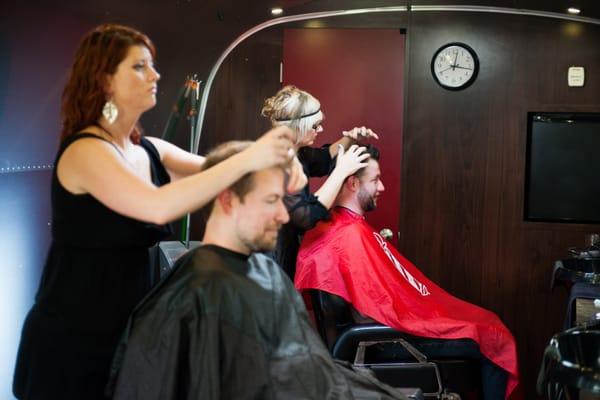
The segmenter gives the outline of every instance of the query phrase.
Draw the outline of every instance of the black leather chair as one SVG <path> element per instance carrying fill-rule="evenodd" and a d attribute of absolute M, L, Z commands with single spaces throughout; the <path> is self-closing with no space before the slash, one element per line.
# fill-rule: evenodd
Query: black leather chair
<path fill-rule="evenodd" d="M 460 340 L 462 348 L 472 348 L 472 357 L 460 357 L 436 354 L 437 349 L 441 349 L 446 341 L 439 339 L 431 339 L 412 336 L 377 323 L 363 324 L 356 324 L 350 306 L 340 297 L 318 290 L 311 290 L 310 294 L 318 330 L 334 357 L 371 369 L 380 380 L 395 387 L 420 387 L 426 399 L 481 399 L 481 369 L 478 346 L 474 341 L 468 339 Z"/>

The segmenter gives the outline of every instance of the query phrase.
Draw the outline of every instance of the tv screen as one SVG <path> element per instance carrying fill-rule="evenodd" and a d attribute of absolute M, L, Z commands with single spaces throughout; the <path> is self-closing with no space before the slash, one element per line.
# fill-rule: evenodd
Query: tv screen
<path fill-rule="evenodd" d="M 600 223 L 600 114 L 580 113 L 528 113 L 527 164 L 526 168 L 525 207 L 525 220 L 534 221 L 584 223 Z"/>

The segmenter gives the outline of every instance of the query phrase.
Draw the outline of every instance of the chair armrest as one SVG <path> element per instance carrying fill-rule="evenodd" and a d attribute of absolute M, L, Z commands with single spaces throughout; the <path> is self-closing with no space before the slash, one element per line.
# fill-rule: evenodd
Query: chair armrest
<path fill-rule="evenodd" d="M 422 393 L 416 392 L 414 396 L 409 398 L 419 399 L 425 396 L 439 398 L 443 390 L 443 386 L 440 371 L 436 363 L 428 362 L 427 357 L 404 339 L 409 335 L 408 335 L 384 325 L 378 324 L 357 325 L 344 331 L 335 344 L 333 351 L 334 358 L 349 361 L 353 363 L 353 365 L 378 370 L 382 368 L 392 368 L 401 373 L 403 369 L 409 364 L 411 369 L 418 365 L 418 368 L 426 368 L 432 370 L 434 374 L 434 378 L 432 382 L 436 383 L 437 388 L 427 393 Z M 406 363 L 401 361 L 397 362 L 381 364 L 365 364 L 365 352 L 367 347 L 387 343 L 397 343 L 403 347 L 411 356 L 415 358 L 415 362 Z"/>
<path fill-rule="evenodd" d="M 366 324 L 364 325 L 357 325 L 350 328 L 343 332 L 338 339 L 335 344 L 332 351 L 334 358 L 336 358 L 352 362 L 354 359 L 357 347 L 361 341 L 383 341 L 392 340 L 398 338 L 403 338 L 407 336 L 406 334 L 384 325 L 378 324 Z"/>

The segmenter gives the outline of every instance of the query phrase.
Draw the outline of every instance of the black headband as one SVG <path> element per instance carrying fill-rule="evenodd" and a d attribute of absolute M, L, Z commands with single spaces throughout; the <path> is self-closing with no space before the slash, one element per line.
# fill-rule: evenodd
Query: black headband
<path fill-rule="evenodd" d="M 276 119 L 274 120 L 280 122 L 291 121 L 308 117 L 315 115 L 321 111 L 319 106 L 319 108 L 317 110 L 311 113 L 305 114 L 300 116 L 296 118 L 290 118 Z"/>

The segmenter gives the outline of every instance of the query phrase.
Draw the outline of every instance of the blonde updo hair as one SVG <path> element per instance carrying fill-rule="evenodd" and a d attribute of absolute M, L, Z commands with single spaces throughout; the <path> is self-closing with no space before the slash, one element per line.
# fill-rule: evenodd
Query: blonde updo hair
<path fill-rule="evenodd" d="M 292 85 L 288 85 L 279 90 L 274 96 L 265 100 L 261 113 L 265 117 L 269 118 L 273 126 L 286 125 L 296 132 L 296 144 L 300 143 L 308 132 L 312 129 L 315 124 L 323 120 L 324 115 L 320 110 L 320 102 L 310 94 Z"/>

